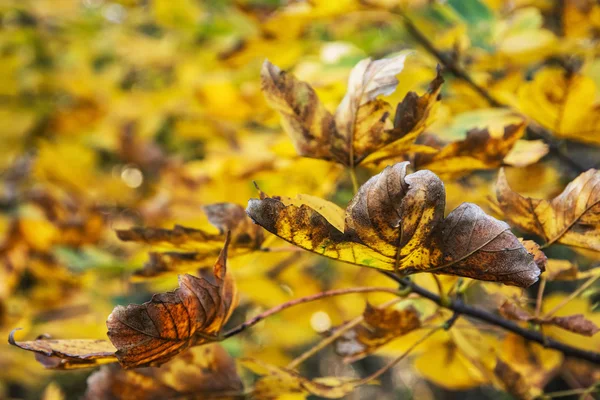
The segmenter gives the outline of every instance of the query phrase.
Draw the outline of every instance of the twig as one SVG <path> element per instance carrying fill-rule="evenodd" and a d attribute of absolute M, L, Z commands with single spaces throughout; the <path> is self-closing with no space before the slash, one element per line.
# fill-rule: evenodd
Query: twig
<path fill-rule="evenodd" d="M 294 306 L 328 297 L 357 293 L 384 292 L 396 295 L 400 294 L 399 290 L 385 287 L 357 287 L 353 288 L 349 288 L 330 290 L 292 300 L 274 307 L 237 326 L 226 332 L 221 337 L 224 339 L 238 334 L 268 317 L 281 311 Z"/>
<path fill-rule="evenodd" d="M 560 351 L 565 355 L 589 361 L 595 364 L 600 364 L 600 353 L 583 350 L 543 336 L 541 333 L 523 328 L 516 323 L 482 309 L 467 305 L 461 301 L 454 300 L 446 305 L 442 304 L 442 299 L 437 295 L 425 289 L 406 278 L 399 277 L 388 271 L 379 271 L 383 274 L 394 280 L 405 288 L 409 288 L 413 292 L 432 301 L 440 306 L 454 311 L 459 314 L 471 317 L 490 324 L 503 328 L 504 330 L 512 332 L 522 337 L 526 340 L 538 343 L 548 348 Z"/>

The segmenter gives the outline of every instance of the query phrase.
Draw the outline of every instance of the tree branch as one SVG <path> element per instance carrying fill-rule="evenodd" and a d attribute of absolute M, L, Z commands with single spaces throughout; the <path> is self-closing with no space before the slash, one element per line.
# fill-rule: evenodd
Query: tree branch
<path fill-rule="evenodd" d="M 446 308 L 453 311 L 458 314 L 468 316 L 499 327 L 516 334 L 527 340 L 541 344 L 546 348 L 557 350 L 561 352 L 566 356 L 582 359 L 596 364 L 600 364 L 600 353 L 582 350 L 544 336 L 538 332 L 526 329 L 513 322 L 485 310 L 467 305 L 459 300 L 452 300 L 447 304 L 443 304 L 441 297 L 425 289 L 406 278 L 400 277 L 389 271 L 379 271 L 398 283 L 404 288 L 410 288 L 412 292 L 430 300 L 442 307 Z"/>
<path fill-rule="evenodd" d="M 494 97 L 484 88 L 476 83 L 464 69 L 458 65 L 454 59 L 437 49 L 433 43 L 418 28 L 407 16 L 400 12 L 407 30 L 412 36 L 452 74 L 466 83 L 493 107 L 512 108 L 501 102 Z M 533 121 L 529 121 L 527 128 L 527 132 L 530 138 L 535 139 L 540 139 L 547 143 L 550 150 L 560 159 L 569 165 L 570 168 L 579 174 L 587 169 L 580 165 L 563 151 L 561 144 L 554 137 L 552 133 Z"/>

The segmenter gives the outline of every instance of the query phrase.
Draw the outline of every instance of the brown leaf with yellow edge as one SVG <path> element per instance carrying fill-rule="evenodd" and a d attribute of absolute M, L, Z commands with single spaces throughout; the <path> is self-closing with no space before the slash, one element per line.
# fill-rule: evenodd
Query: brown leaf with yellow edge
<path fill-rule="evenodd" d="M 552 68 L 548 67 L 537 72 L 532 81 L 524 84 L 519 88 L 518 94 L 519 108 L 524 113 L 552 132 L 557 137 L 575 140 L 592 144 L 600 144 L 600 104 L 594 101 L 597 97 L 597 88 L 592 78 L 576 73 L 570 73 L 561 68 Z"/>
<path fill-rule="evenodd" d="M 458 174 L 471 171 L 497 168 L 501 166 L 505 158 L 525 132 L 526 123 L 506 125 L 503 134 L 499 137 L 493 136 L 489 129 L 480 129 L 476 128 L 468 131 L 465 139 L 444 145 L 429 141 L 421 143 L 440 148 L 436 154 L 420 154 L 415 157 L 415 164 L 418 169 L 427 169 L 439 174 L 448 175 Z"/>
<path fill-rule="evenodd" d="M 149 278 L 175 272 L 181 272 L 197 268 L 217 256 L 219 253 L 227 231 L 231 232 L 232 249 L 230 251 L 230 256 L 235 256 L 247 253 L 259 248 L 264 240 L 263 233 L 246 215 L 244 208 L 234 203 L 216 203 L 202 207 L 210 223 L 221 231 L 218 235 L 203 230 L 184 227 L 177 224 L 173 229 L 151 228 L 134 228 L 126 230 L 118 230 L 117 235 L 121 240 L 140 242 L 163 248 L 173 248 L 184 251 L 150 252 L 149 259 L 142 268 L 134 272 L 134 277 L 141 278 Z"/>
<path fill-rule="evenodd" d="M 237 304 L 237 294 L 232 276 L 226 272 L 227 249 L 229 242 L 228 239 L 213 269 L 214 281 L 206 277 L 199 278 L 188 274 L 179 276 L 179 288 L 171 292 L 155 294 L 150 301 L 141 305 L 117 306 L 109 316 L 107 321 L 108 335 L 111 341 L 118 350 L 116 356 L 123 367 L 128 368 L 161 365 L 188 347 L 209 342 L 211 338 L 217 335 L 230 316 Z"/>
<path fill-rule="evenodd" d="M 370 354 L 380 347 L 393 340 L 400 337 L 405 334 L 419 328 L 421 324 L 419 312 L 412 305 L 401 310 L 375 308 L 368 303 L 363 313 L 364 321 L 363 323 L 348 331 L 342 336 L 334 342 L 335 350 L 337 354 L 343 357 L 345 362 L 353 362 Z"/>
<path fill-rule="evenodd" d="M 600 251 L 600 172 L 592 168 L 580 175 L 568 185 L 561 194 L 551 200 L 526 198 L 515 192 L 510 188 L 503 170 L 499 173 L 496 192 L 499 205 L 509 221 L 515 226 L 527 232 L 533 233 L 545 239 L 548 245 L 555 242 Z"/>
<path fill-rule="evenodd" d="M 436 175 L 429 171 L 420 171 L 407 175 L 407 161 L 388 168 L 370 179 L 362 186 L 346 208 L 344 232 L 335 226 L 316 210 L 305 204 L 299 206 L 287 204 L 278 197 L 257 199 L 250 199 L 246 212 L 255 222 L 274 234 L 289 242 L 312 252 L 349 263 L 381 269 L 392 270 L 397 269 L 405 274 L 419 272 L 433 272 L 470 277 L 476 279 L 494 281 L 525 287 L 535 282 L 541 271 L 534 261 L 534 255 L 530 254 L 510 231 L 509 225 L 486 215 L 476 204 L 464 203 L 452 212 L 444 220 L 445 193 L 443 184 Z"/>
<path fill-rule="evenodd" d="M 108 340 L 78 339 L 56 340 L 52 339 L 45 335 L 41 335 L 35 341 L 16 341 L 14 337 L 15 331 L 20 329 L 14 329 L 10 334 L 8 340 L 10 344 L 25 350 L 36 352 L 36 359 L 48 369 L 57 369 L 62 370 L 94 367 L 98 365 L 109 363 L 116 362 L 115 348 Z"/>
<path fill-rule="evenodd" d="M 393 123 L 390 117 L 393 111 L 391 105 L 377 97 L 381 95 L 390 95 L 399 83 L 395 76 L 402 71 L 407 53 L 392 58 L 377 60 L 365 59 L 359 62 L 350 73 L 347 92 L 337 109 L 335 115 L 327 111 L 310 85 L 300 81 L 267 61 L 263 64 L 261 75 L 263 92 L 270 106 L 280 114 L 283 126 L 292 139 L 297 152 L 303 156 L 334 161 L 347 166 L 356 166 L 371 155 L 383 149 L 384 153 L 397 154 L 408 149 L 419 134 L 423 132 L 428 122 L 430 113 L 438 97 L 443 80 L 440 74 L 432 81 L 428 92 L 421 97 L 411 91 L 398 106 Z M 378 157 L 389 158 L 389 155 L 381 153 Z"/>
<path fill-rule="evenodd" d="M 360 380 L 348 378 L 328 377 L 316 378 L 311 380 L 303 377 L 296 372 L 287 368 L 283 368 L 268 364 L 256 359 L 249 358 L 239 359 L 243 366 L 262 376 L 255 384 L 252 393 L 253 398 L 262 400 L 265 399 L 275 399 L 284 394 L 291 393 L 300 393 L 313 395 L 321 397 L 334 399 L 341 398 L 349 394 L 360 384 Z"/>
<path fill-rule="evenodd" d="M 218 344 L 214 343 L 185 350 L 176 357 L 159 368 L 154 367 L 129 370 L 124 370 L 117 366 L 105 366 L 88 377 L 85 398 L 90 400 L 103 399 L 133 400 L 141 398 L 151 400 L 170 398 L 215 399 L 230 399 L 242 397 L 243 385 L 237 373 L 234 361 L 224 349 Z"/>

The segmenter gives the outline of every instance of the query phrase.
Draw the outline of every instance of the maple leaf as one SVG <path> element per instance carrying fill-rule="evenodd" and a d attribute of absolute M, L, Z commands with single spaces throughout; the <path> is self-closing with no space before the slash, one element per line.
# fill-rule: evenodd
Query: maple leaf
<path fill-rule="evenodd" d="M 465 276 L 476 279 L 494 281 L 525 287 L 535 282 L 540 274 L 540 268 L 534 261 L 534 255 L 530 254 L 510 231 L 508 225 L 487 215 L 476 204 L 464 203 L 444 218 L 445 194 L 443 184 L 436 175 L 429 171 L 420 171 L 407 175 L 408 162 L 403 162 L 387 168 L 363 184 L 346 209 L 343 230 L 333 224 L 319 212 L 305 204 L 299 205 L 287 204 L 276 197 L 249 200 L 247 214 L 258 224 L 279 237 L 307 250 L 349 263 L 381 269 L 398 270 L 403 273 L 432 272 Z M 332 204 L 328 209 L 332 214 L 345 212 Z"/>
<path fill-rule="evenodd" d="M 580 175 L 568 185 L 561 194 L 551 200 L 526 198 L 513 191 L 509 185 L 503 170 L 499 173 L 496 192 L 499 205 L 509 222 L 524 231 L 536 234 L 545 240 L 547 245 L 555 242 L 600 251 L 600 173 L 596 170 L 592 169 Z"/>
<path fill-rule="evenodd" d="M 179 288 L 171 292 L 155 294 L 150 301 L 141 305 L 117 306 L 107 319 L 108 335 L 111 341 L 117 349 L 116 355 L 123 367 L 128 368 L 159 365 L 169 360 L 188 347 L 209 342 L 211 338 L 215 340 L 222 327 L 226 323 L 237 304 L 237 293 L 233 279 L 226 269 L 227 248 L 230 241 L 228 239 L 213 269 L 215 283 L 205 278 L 199 278 L 188 274 L 179 276 Z"/>
<path fill-rule="evenodd" d="M 376 97 L 380 95 L 389 95 L 394 91 L 398 83 L 396 76 L 403 68 L 407 53 L 392 58 L 377 60 L 365 59 L 359 62 L 350 73 L 347 92 L 333 116 L 320 102 L 314 89 L 306 83 L 299 80 L 265 60 L 261 74 L 263 91 L 270 106 L 280 114 L 284 128 L 291 137 L 298 153 L 303 156 L 335 161 L 344 165 L 353 167 L 359 164 L 371 155 L 379 150 L 383 151 L 376 158 L 386 158 L 409 148 L 419 134 L 425 129 L 432 107 L 437 100 L 443 81 L 439 73 L 430 85 L 429 92 L 420 97 L 414 92 L 408 93 L 402 102 L 398 104 L 393 123 L 389 118 L 392 112 L 390 104 Z"/>
<path fill-rule="evenodd" d="M 336 353 L 344 358 L 344 362 L 352 362 L 362 358 L 370 354 L 383 345 L 412 331 L 419 328 L 421 324 L 419 312 L 414 307 L 410 306 L 401 310 L 380 308 L 375 308 L 368 303 L 363 313 L 364 321 L 363 323 L 346 332 L 338 339 L 334 343 Z"/>
<path fill-rule="evenodd" d="M 219 344 L 214 343 L 199 347 L 187 349 L 159 368 L 148 368 L 128 370 L 124 370 L 115 365 L 105 366 L 88 377 L 87 381 L 88 385 L 85 396 L 86 399 L 108 399 L 117 398 L 121 400 L 178 398 L 182 397 L 220 399 L 228 399 L 243 391 L 243 385 L 237 373 L 234 361 Z"/>

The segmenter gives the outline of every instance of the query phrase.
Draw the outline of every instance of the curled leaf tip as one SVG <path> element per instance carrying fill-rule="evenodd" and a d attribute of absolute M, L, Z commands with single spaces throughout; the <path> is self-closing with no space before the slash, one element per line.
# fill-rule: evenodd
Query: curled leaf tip
<path fill-rule="evenodd" d="M 16 331 L 19 331 L 24 329 L 20 327 L 17 328 L 14 328 L 9 334 L 8 339 L 8 343 L 14 346 L 18 346 L 14 337 Z"/>

